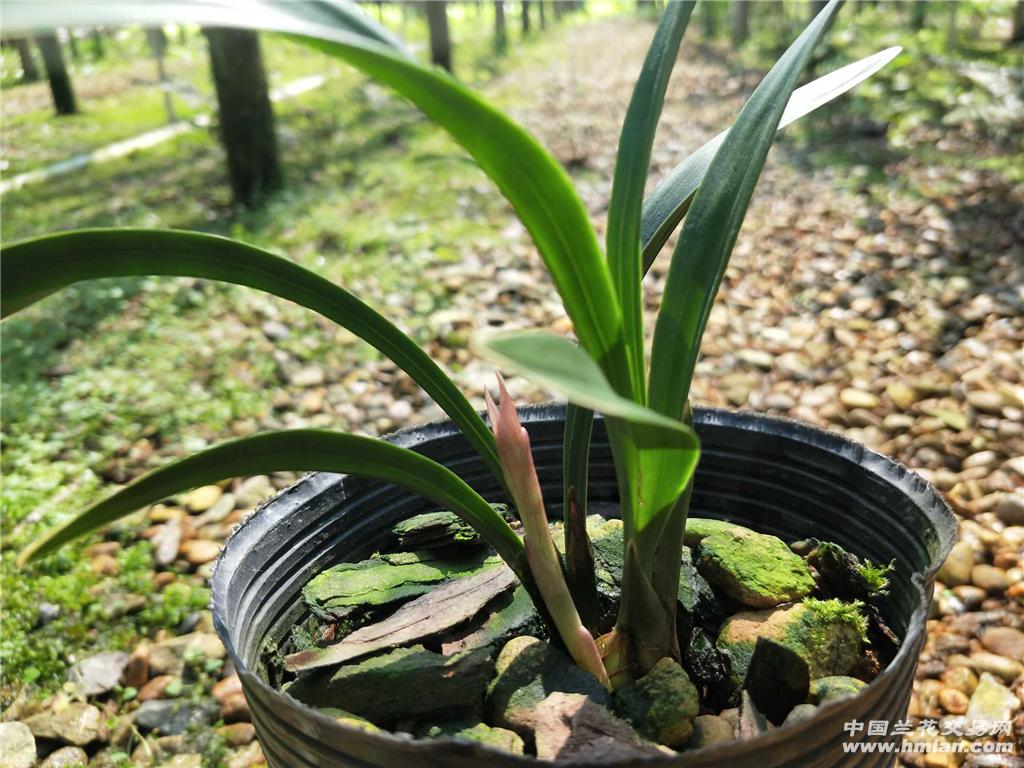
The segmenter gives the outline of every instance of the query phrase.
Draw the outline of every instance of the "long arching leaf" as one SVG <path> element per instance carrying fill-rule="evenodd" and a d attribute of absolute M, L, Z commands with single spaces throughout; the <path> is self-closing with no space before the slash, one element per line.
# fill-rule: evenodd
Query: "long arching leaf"
<path fill-rule="evenodd" d="M 607 237 L 607 256 L 613 282 L 622 311 L 633 398 L 640 402 L 644 402 L 645 362 L 641 283 L 641 207 L 650 164 L 651 151 L 670 76 L 677 57 L 680 44 L 696 0 L 674 0 L 667 4 L 653 38 L 629 104 L 620 136 L 608 214 Z"/>
<path fill-rule="evenodd" d="M 252 287 L 289 300 L 317 312 L 357 335 L 388 357 L 422 387 L 456 423 L 499 480 L 503 478 L 492 433 L 455 384 L 420 347 L 384 317 L 344 289 L 286 259 L 250 245 L 209 234 L 179 231 L 132 229 L 97 229 L 62 233 L 12 244 L 4 249 L 0 265 L 0 309 L 5 317 L 64 287 L 83 280 L 120 276 L 170 275 L 212 279 Z"/>
<path fill-rule="evenodd" d="M 728 133 L 728 128 L 703 145 L 677 165 L 655 189 L 644 203 L 642 216 L 643 272 L 647 272 L 664 245 L 686 213 L 715 155 Z M 792 93 L 778 126 L 779 131 L 848 91 L 871 76 L 895 58 L 903 50 L 897 45 L 840 68 L 797 89 Z"/>
<path fill-rule="evenodd" d="M 816 44 L 840 7 L 840 0 L 831 0 L 780 59 L 750 97 L 716 154 L 686 218 L 670 266 L 654 336 L 649 389 L 650 408 L 678 419 L 685 405 L 702 335 L 721 279 L 787 102 Z"/>
<path fill-rule="evenodd" d="M 298 32 L 303 24 L 314 24 L 349 33 L 388 47 L 397 53 L 411 57 L 411 53 L 399 38 L 361 11 L 356 4 L 347 0 L 116 0 L 112 2 L 83 2 L 79 0 L 8 0 L 4 4 L 4 24 L 6 33 L 51 31 L 61 27 L 148 26 L 170 23 L 192 23 L 210 26 L 241 27 L 271 31 Z"/>
<path fill-rule="evenodd" d="M 522 542 L 498 513 L 451 470 L 424 456 L 378 439 L 322 430 L 298 429 L 257 435 L 227 442 L 154 471 L 53 529 L 19 554 L 19 565 L 35 560 L 68 542 L 148 505 L 185 490 L 236 476 L 284 471 L 323 470 L 368 477 L 402 486 L 459 515 L 491 545 L 525 583 L 529 583 Z"/>
<path fill-rule="evenodd" d="M 365 17 L 357 27 L 348 19 L 331 24 L 325 15 L 302 10 L 304 4 L 278 0 L 220 0 L 187 2 L 159 0 L 100 3 L 49 2 L 40 4 L 32 0 L 10 0 L 4 4 L 5 32 L 12 33 L 79 24 L 157 24 L 169 21 L 232 26 L 282 32 L 344 60 L 404 96 L 461 144 L 506 197 L 538 247 L 580 341 L 621 392 L 629 391 L 621 315 L 605 261 L 585 209 L 565 170 L 526 130 L 444 72 L 417 64 L 395 46 L 366 31 L 379 27 Z"/>

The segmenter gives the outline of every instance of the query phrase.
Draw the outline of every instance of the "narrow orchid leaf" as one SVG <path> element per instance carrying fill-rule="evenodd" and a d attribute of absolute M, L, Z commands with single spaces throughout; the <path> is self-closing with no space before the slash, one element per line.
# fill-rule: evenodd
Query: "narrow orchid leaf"
<path fill-rule="evenodd" d="M 19 554 L 19 565 L 35 560 L 72 540 L 112 522 L 138 509 L 188 489 L 237 476 L 286 471 L 320 470 L 353 474 L 396 484 L 421 495 L 459 515 L 487 541 L 525 583 L 530 583 L 522 542 L 500 515 L 459 477 L 441 464 L 412 451 L 378 439 L 322 430 L 298 429 L 257 435 L 228 442 L 155 470 L 51 530 Z"/>
<path fill-rule="evenodd" d="M 649 401 L 652 408 L 674 418 L 679 418 L 686 402 L 702 335 L 731 252 L 787 102 L 816 44 L 840 7 L 840 0 L 831 0 L 780 59 L 750 97 L 716 154 L 688 213 L 670 266 L 654 336 L 649 387 Z"/>
<path fill-rule="evenodd" d="M 641 236 L 643 243 L 643 272 L 648 271 L 664 245 L 686 213 L 716 153 L 728 134 L 726 129 L 679 163 L 655 189 L 643 205 Z M 842 95 L 874 74 L 895 58 L 903 49 L 897 46 L 888 48 L 865 58 L 844 66 L 793 91 L 778 126 L 780 130 Z"/>
<path fill-rule="evenodd" d="M 255 288 L 289 300 L 317 312 L 355 334 L 384 354 L 416 381 L 457 424 L 497 478 L 502 475 L 492 434 L 478 414 L 456 385 L 419 346 L 383 316 L 344 289 L 286 259 L 241 242 L 207 234 L 181 231 L 130 229 L 97 229 L 68 232 L 15 243 L 5 247 L 0 265 L 0 309 L 5 316 L 22 309 L 44 297 L 77 282 L 101 278 L 143 275 L 181 276 L 212 279 Z"/>
<path fill-rule="evenodd" d="M 31 33 L 52 31 L 61 28 L 79 28 L 117 26 L 152 26 L 166 23 L 199 24 L 206 26 L 241 27 L 276 32 L 300 32 L 314 25 L 332 30 L 336 33 L 346 33 L 389 48 L 397 53 L 412 57 L 404 43 L 386 28 L 361 11 L 356 4 L 347 0 L 192 0 L 131 0 L 116 2 L 84 2 L 73 0 L 39 2 L 35 0 L 6 0 L 4 4 L 5 33 Z"/>
<path fill-rule="evenodd" d="M 589 455 L 594 416 L 593 411 L 569 402 L 566 408 L 563 442 L 563 507 L 568 508 L 570 491 L 574 492 L 574 502 L 585 518 L 587 514 L 589 490 Z"/>
<path fill-rule="evenodd" d="M 695 0 L 675 0 L 666 6 L 654 35 L 639 77 L 634 88 L 620 136 L 608 214 L 607 256 L 612 278 L 622 311 L 633 398 L 642 403 L 645 397 L 645 364 L 640 244 L 642 202 L 650 165 L 651 150 L 668 83 Z"/>

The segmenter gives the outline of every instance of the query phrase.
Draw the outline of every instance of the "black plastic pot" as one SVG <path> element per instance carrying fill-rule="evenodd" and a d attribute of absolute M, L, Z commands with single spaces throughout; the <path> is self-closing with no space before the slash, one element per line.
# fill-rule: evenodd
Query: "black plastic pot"
<path fill-rule="evenodd" d="M 896 562 L 885 619 L 903 640 L 895 660 L 859 695 L 826 706 L 813 718 L 751 740 L 665 758 L 614 763 L 617 768 L 639 765 L 746 768 L 892 766 L 896 753 L 850 752 L 843 746 L 862 740 L 899 744 L 899 737 L 849 737 L 842 728 L 847 721 L 887 720 L 894 723 L 905 717 L 918 653 L 923 645 L 934 574 L 955 540 L 956 520 L 932 486 L 906 468 L 838 435 L 797 423 L 750 414 L 698 409 L 695 420 L 703 448 L 691 509 L 694 515 L 726 519 L 791 541 L 813 536 L 829 540 L 878 563 Z M 336 563 L 369 557 L 397 521 L 432 508 L 429 503 L 396 487 L 353 477 L 318 472 L 304 479 L 253 514 L 228 541 L 212 580 L 215 625 L 239 672 L 262 748 L 272 768 L 518 768 L 537 764 L 536 759 L 512 756 L 477 744 L 445 740 L 416 741 L 386 733 L 367 733 L 340 724 L 270 686 L 259 674 L 261 650 L 275 645 L 304 613 L 299 592 L 310 577 Z M 498 485 L 466 441 L 449 422 L 399 432 L 388 439 L 448 465 L 487 498 L 500 499 Z M 523 410 L 546 499 L 560 499 L 563 407 L 548 405 Z M 616 500 L 616 490 L 609 446 L 600 420 L 594 433 L 590 495 L 593 500 Z"/>

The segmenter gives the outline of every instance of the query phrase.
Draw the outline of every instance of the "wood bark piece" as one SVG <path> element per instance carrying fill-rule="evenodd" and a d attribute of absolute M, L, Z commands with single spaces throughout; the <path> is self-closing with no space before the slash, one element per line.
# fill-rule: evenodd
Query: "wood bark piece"
<path fill-rule="evenodd" d="M 387 648 L 416 642 L 448 630 L 473 617 L 498 595 L 512 587 L 516 581 L 514 574 L 507 566 L 501 565 L 468 577 L 453 580 L 404 605 L 385 620 L 362 628 L 349 635 L 339 643 L 325 648 L 309 649 L 286 657 L 285 666 L 289 671 L 297 672 L 339 664 Z"/>

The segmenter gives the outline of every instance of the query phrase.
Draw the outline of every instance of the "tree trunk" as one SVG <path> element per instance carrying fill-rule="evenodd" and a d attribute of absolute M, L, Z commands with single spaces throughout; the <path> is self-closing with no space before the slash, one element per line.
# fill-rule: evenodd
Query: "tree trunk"
<path fill-rule="evenodd" d="M 924 28 L 926 19 L 927 4 L 927 0 L 910 0 L 910 25 L 913 31 L 919 31 Z"/>
<path fill-rule="evenodd" d="M 34 82 L 39 80 L 41 75 L 39 69 L 33 56 L 31 46 L 27 38 L 17 38 L 11 41 L 12 46 L 17 50 L 20 59 L 22 72 L 21 82 Z"/>
<path fill-rule="evenodd" d="M 258 206 L 269 193 L 280 188 L 283 182 L 274 127 L 274 118 L 257 33 L 251 31 L 211 27 L 203 30 L 207 38 L 213 77 L 217 95 L 220 133 L 227 155 L 231 187 L 236 201 L 248 207 Z"/>
<path fill-rule="evenodd" d="M 103 33 L 97 29 L 93 29 L 90 34 L 92 54 L 92 57 L 95 62 L 104 58 L 105 52 L 103 37 Z"/>
<path fill-rule="evenodd" d="M 167 75 L 164 63 L 164 57 L 167 46 L 167 38 L 163 29 L 158 27 L 146 29 L 147 40 L 157 65 L 159 87 L 163 93 L 166 114 L 169 123 L 175 122 L 177 118 L 175 113 L 170 81 Z"/>
<path fill-rule="evenodd" d="M 554 17 L 556 21 L 560 20 L 563 15 L 564 11 L 563 4 L 564 0 L 553 0 L 552 4 L 553 8 Z"/>
<path fill-rule="evenodd" d="M 734 0 L 732 10 L 733 14 L 732 23 L 732 42 L 734 46 L 740 45 L 746 41 L 749 36 L 749 17 L 751 4 L 751 0 Z"/>
<path fill-rule="evenodd" d="M 524 36 L 528 35 L 530 32 L 530 17 L 529 12 L 530 4 L 530 0 L 521 0 L 521 16 L 522 32 Z"/>
<path fill-rule="evenodd" d="M 538 0 L 539 22 L 539 26 L 541 30 L 545 30 L 546 26 L 545 0 Z"/>
<path fill-rule="evenodd" d="M 718 23 L 716 3 L 712 2 L 704 2 L 699 4 L 701 11 L 701 27 L 702 35 L 705 41 L 711 41 L 717 36 L 718 28 Z"/>
<path fill-rule="evenodd" d="M 66 67 L 61 47 L 59 42 L 55 35 L 40 35 L 35 39 L 41 52 L 47 74 L 56 111 L 58 115 L 71 115 L 77 112 L 76 102 L 70 79 Z"/>
<path fill-rule="evenodd" d="M 1017 0 L 1014 11 L 1013 19 L 1013 23 L 1010 41 L 1011 46 L 1024 43 L 1024 0 Z"/>
<path fill-rule="evenodd" d="M 946 37 L 946 49 L 952 51 L 957 47 L 957 31 L 956 26 L 957 22 L 958 0 L 952 0 L 949 4 L 950 9 L 950 13 Z"/>
<path fill-rule="evenodd" d="M 436 65 L 452 72 L 452 55 L 447 14 L 447 2 L 443 0 L 429 0 L 425 5 L 430 40 L 431 60 Z"/>
<path fill-rule="evenodd" d="M 496 51 L 503 54 L 507 49 L 508 38 L 507 33 L 507 28 L 504 5 L 504 0 L 494 0 L 495 20 L 495 37 L 494 42 Z"/>

